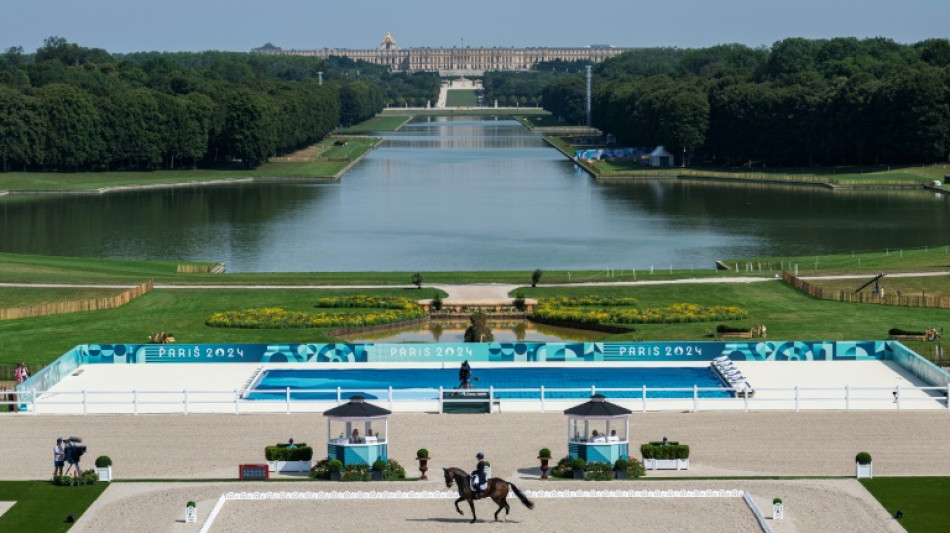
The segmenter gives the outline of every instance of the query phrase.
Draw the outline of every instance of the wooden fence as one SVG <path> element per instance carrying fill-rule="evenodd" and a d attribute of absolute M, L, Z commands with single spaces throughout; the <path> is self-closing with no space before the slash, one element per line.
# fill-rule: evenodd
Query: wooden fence
<path fill-rule="evenodd" d="M 0 320 L 5 320 L 38 317 L 42 316 L 109 309 L 117 308 L 151 291 L 153 287 L 153 280 L 144 283 L 129 289 L 113 297 L 109 297 L 74 301 L 57 302 L 26 307 L 0 309 Z"/>
<path fill-rule="evenodd" d="M 783 281 L 795 288 L 804 292 L 815 298 L 844 302 L 891 305 L 909 307 L 935 308 L 950 309 L 950 297 L 934 295 L 898 295 L 894 293 L 882 295 L 876 294 L 870 291 L 855 293 L 851 291 L 819 287 L 783 271 L 782 276 Z"/>

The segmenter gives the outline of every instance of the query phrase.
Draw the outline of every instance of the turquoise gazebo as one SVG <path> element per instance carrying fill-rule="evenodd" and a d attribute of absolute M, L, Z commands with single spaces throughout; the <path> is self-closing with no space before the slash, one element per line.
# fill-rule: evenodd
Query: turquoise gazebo
<path fill-rule="evenodd" d="M 370 465 L 378 459 L 387 460 L 388 454 L 388 421 L 391 411 L 366 402 L 364 397 L 355 394 L 347 403 L 323 412 L 328 421 L 327 427 L 328 455 L 329 460 L 339 459 L 344 465 L 362 463 Z M 340 431 L 342 422 L 344 429 L 334 438 L 334 424 Z M 383 425 L 383 433 L 379 432 L 379 425 Z M 376 425 L 374 433 L 374 422 Z"/>
<path fill-rule="evenodd" d="M 563 411 L 568 418 L 568 450 L 570 459 L 581 458 L 588 462 L 596 461 L 614 463 L 617 459 L 629 457 L 629 418 L 631 411 L 607 401 L 603 395 L 595 394 L 585 403 Z"/>

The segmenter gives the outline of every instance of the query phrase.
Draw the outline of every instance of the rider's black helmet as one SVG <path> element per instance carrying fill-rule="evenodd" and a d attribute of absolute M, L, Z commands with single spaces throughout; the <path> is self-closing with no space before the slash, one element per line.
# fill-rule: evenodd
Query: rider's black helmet
<path fill-rule="evenodd" d="M 481 452 L 479 452 L 476 454 L 476 458 L 481 459 L 485 458 L 484 457 L 484 454 Z"/>

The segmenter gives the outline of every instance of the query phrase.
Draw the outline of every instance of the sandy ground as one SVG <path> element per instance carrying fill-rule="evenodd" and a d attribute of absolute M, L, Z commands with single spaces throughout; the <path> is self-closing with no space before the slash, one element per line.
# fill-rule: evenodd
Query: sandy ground
<path fill-rule="evenodd" d="M 390 457 L 404 464 L 411 475 L 416 474 L 415 450 L 425 446 L 431 453 L 429 482 L 338 484 L 312 482 L 228 483 L 115 483 L 79 522 L 77 531 L 197 531 L 196 527 L 177 522 L 188 499 L 198 501 L 201 521 L 219 496 L 227 491 L 392 490 L 446 490 L 439 470 L 446 466 L 473 467 L 475 451 L 484 451 L 493 464 L 493 474 L 517 483 L 522 490 L 651 488 L 738 489 L 750 491 L 767 517 L 772 496 L 784 498 L 787 518 L 776 531 L 892 531 L 893 522 L 855 480 L 649 480 L 654 478 L 792 475 L 854 476 L 854 454 L 863 450 L 872 454 L 876 476 L 950 475 L 950 454 L 935 454 L 950 438 L 950 413 L 940 411 L 890 412 L 824 412 L 692 413 L 635 413 L 631 418 L 631 441 L 636 444 L 665 436 L 691 445 L 690 470 L 650 472 L 645 480 L 609 483 L 538 481 L 537 450 L 548 446 L 556 458 L 566 455 L 566 418 L 561 414 L 517 413 L 478 415 L 394 414 L 389 421 Z M 316 457 L 325 457 L 326 419 L 317 414 L 247 415 L 203 415 L 0 416 L 0 450 L 0 479 L 44 479 L 50 474 L 52 446 L 57 435 L 80 435 L 89 448 L 84 463 L 89 468 L 97 455 L 111 455 L 116 479 L 234 479 L 240 464 L 263 462 L 263 446 L 293 437 L 316 447 Z M 593 523 L 611 529 L 622 528 L 627 520 L 645 528 L 672 531 L 732 531 L 755 527 L 748 513 L 730 502 L 710 510 L 706 501 L 658 501 L 540 500 L 534 512 L 512 499 L 512 524 L 497 526 L 536 530 L 587 529 Z M 354 518 L 370 527 L 397 530 L 440 530 L 460 520 L 447 500 L 411 502 L 301 503 L 290 519 L 269 511 L 264 515 L 281 517 L 271 531 L 296 530 L 318 522 L 329 530 L 353 529 Z M 261 530 L 253 525 L 259 506 L 279 510 L 293 503 L 228 502 L 215 531 Z M 482 501 L 477 508 L 481 518 L 489 518 L 490 505 Z"/>
<path fill-rule="evenodd" d="M 873 455 L 876 476 L 950 475 L 950 454 L 936 454 L 950 439 L 950 412 L 940 411 L 869 412 L 721 412 L 633 414 L 629 420 L 632 446 L 664 436 L 691 445 L 690 470 L 681 472 L 665 471 L 664 476 L 854 475 L 854 454 L 863 450 Z M 235 479 L 239 465 L 263 463 L 263 447 L 292 437 L 315 447 L 315 457 L 325 457 L 327 419 L 318 414 L 264 415 L 193 414 L 179 415 L 16 416 L 0 418 L 0 463 L 0 479 L 44 479 L 51 473 L 52 449 L 56 436 L 80 436 L 89 449 L 82 463 L 89 468 L 99 454 L 113 458 L 113 474 L 118 479 Z M 396 414 L 389 418 L 389 456 L 414 471 L 416 450 L 425 447 L 430 451 L 433 471 L 445 466 L 472 466 L 476 451 L 484 451 L 493 465 L 495 475 L 509 479 L 533 479 L 538 475 L 537 450 L 548 446 L 556 459 L 567 454 L 567 419 L 563 414 L 513 413 L 471 415 Z"/>
<path fill-rule="evenodd" d="M 760 532 L 752 513 L 741 498 L 534 498 L 535 509 L 529 510 L 511 495 L 509 521 L 494 522 L 492 516 L 497 507 L 487 500 L 475 503 L 479 530 L 503 531 L 634 530 L 684 532 Z M 748 491 L 775 532 L 897 532 L 903 530 L 856 480 L 844 479 L 772 481 L 752 480 L 584 482 L 530 481 L 518 485 L 521 490 L 686 490 L 735 489 Z M 394 490 L 444 490 L 442 479 L 427 482 L 342 484 L 336 483 L 219 483 L 117 483 L 112 485 L 77 523 L 73 532 L 121 532 L 133 530 L 180 533 L 197 531 L 222 493 L 230 491 L 243 491 Z M 227 501 L 214 523 L 211 532 L 299 531 L 316 528 L 322 531 L 351 531 L 359 529 L 395 531 L 443 531 L 458 524 L 465 528 L 472 515 L 463 501 L 463 516 L 457 515 L 451 499 L 418 500 L 254 501 Z M 780 496 L 785 503 L 785 520 L 771 520 L 771 498 Z M 185 502 L 197 501 L 198 524 L 183 523 Z"/>

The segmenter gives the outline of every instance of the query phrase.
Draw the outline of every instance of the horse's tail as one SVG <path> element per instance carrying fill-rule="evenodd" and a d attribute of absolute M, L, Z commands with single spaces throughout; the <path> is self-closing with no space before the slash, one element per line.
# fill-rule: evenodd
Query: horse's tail
<path fill-rule="evenodd" d="M 534 503 L 512 483 L 511 482 L 507 482 L 517 497 L 524 505 L 530 509 L 534 509 Z"/>

